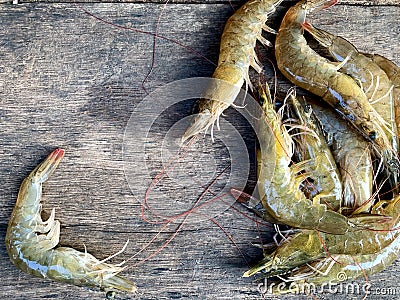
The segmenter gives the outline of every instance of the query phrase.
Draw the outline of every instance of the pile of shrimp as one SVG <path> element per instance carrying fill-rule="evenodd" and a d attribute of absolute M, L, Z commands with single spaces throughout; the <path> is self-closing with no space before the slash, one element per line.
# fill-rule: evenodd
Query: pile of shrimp
<path fill-rule="evenodd" d="M 400 68 L 384 57 L 360 52 L 347 40 L 315 27 L 308 20 L 308 16 L 336 4 L 339 0 L 301 0 L 287 11 L 276 34 L 275 53 L 278 69 L 294 85 L 314 95 L 312 99 L 297 96 L 295 87 L 291 88 L 279 102 L 272 98 L 267 84 L 259 84 L 258 95 L 264 115 L 258 120 L 257 185 L 259 199 L 235 197 L 264 220 L 276 224 L 280 241 L 276 239 L 271 251 L 266 253 L 261 261 L 243 274 L 248 277 L 261 272 L 260 278 L 269 278 L 278 282 L 268 290 L 276 294 L 305 292 L 316 285 L 331 284 L 372 274 L 382 270 L 396 259 L 400 251 L 400 235 L 397 228 L 400 224 L 400 196 L 398 188 L 399 149 L 398 130 L 400 115 Z M 230 83 L 233 89 L 244 84 L 252 89 L 248 73 L 250 65 L 260 74 L 263 70 L 254 50 L 257 40 L 267 47 L 272 45 L 260 34 L 264 30 L 275 32 L 264 24 L 282 1 L 252 0 L 239 9 L 227 22 L 222 38 L 218 66 L 212 77 Z M 217 85 L 212 87 L 200 106 L 200 111 L 183 136 L 184 141 L 199 133 L 214 127 L 223 111 L 234 103 L 237 93 L 228 93 L 226 85 Z M 311 40 L 320 47 L 310 47 Z M 285 226 L 283 231 L 278 225 Z"/>

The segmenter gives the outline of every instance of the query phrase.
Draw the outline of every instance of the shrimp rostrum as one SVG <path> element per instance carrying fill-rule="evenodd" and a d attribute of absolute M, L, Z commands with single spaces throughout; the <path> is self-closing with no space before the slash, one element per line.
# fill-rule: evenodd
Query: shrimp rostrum
<path fill-rule="evenodd" d="M 40 164 L 34 169 L 21 185 L 16 203 L 11 216 L 7 230 L 5 242 L 7 251 L 12 262 L 21 270 L 35 277 L 46 278 L 61 282 L 107 290 L 119 290 L 133 293 L 137 288 L 132 282 L 118 275 L 125 268 L 107 263 L 99 260 L 87 252 L 81 252 L 69 247 L 58 246 L 60 234 L 60 222 L 55 219 L 55 208 L 46 222 L 41 219 L 41 203 L 42 185 L 55 170 L 64 154 L 64 150 L 56 149 Z"/>

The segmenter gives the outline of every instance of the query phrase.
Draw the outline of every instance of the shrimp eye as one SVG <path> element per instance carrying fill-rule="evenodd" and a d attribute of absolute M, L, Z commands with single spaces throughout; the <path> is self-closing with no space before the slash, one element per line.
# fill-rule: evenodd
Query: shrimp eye
<path fill-rule="evenodd" d="M 114 291 L 108 291 L 106 294 L 106 299 L 114 299 L 116 294 L 116 292 Z"/>
<path fill-rule="evenodd" d="M 388 207 L 389 203 L 385 201 L 385 203 L 384 201 L 381 206 L 384 210 L 385 209 Z"/>
<path fill-rule="evenodd" d="M 305 104 L 305 109 L 306 113 L 308 113 L 312 111 L 312 106 L 309 104 Z"/>
<path fill-rule="evenodd" d="M 374 141 L 377 139 L 377 133 L 375 131 L 371 131 L 369 134 L 369 138 Z"/>

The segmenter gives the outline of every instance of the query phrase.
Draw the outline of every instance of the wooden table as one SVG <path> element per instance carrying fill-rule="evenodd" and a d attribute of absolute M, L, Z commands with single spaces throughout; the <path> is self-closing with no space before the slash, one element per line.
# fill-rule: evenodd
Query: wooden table
<path fill-rule="evenodd" d="M 141 219 L 141 206 L 146 186 L 162 167 L 161 141 L 170 126 L 189 114 L 193 101 L 187 101 L 166 111 L 163 118 L 152 124 L 144 160 L 136 161 L 137 165 L 129 165 L 123 154 L 124 132 L 131 115 L 137 116 L 147 94 L 166 84 L 185 78 L 211 76 L 217 59 L 219 40 L 226 20 L 243 1 L 176 0 L 165 5 L 164 1 L 113 1 L 76 3 L 57 1 L 1 1 L 0 8 L 0 161 L 0 177 L 3 181 L 0 197 L 0 239 L 4 241 L 8 221 L 22 180 L 54 147 L 66 148 L 66 155 L 56 172 L 44 186 L 43 209 L 46 217 L 53 206 L 61 223 L 61 244 L 87 251 L 102 259 L 118 251 L 129 238 L 127 250 L 112 261 L 116 263 L 129 258 L 143 247 L 162 229 L 159 236 L 146 252 L 126 264 L 136 264 L 150 254 L 171 237 L 182 218 L 164 228 L 159 224 L 150 224 Z M 251 244 L 259 242 L 257 225 L 242 214 L 249 212 L 235 204 L 233 209 L 223 209 L 210 221 L 196 222 L 190 218 L 169 245 L 154 257 L 124 272 L 126 276 L 132 278 L 139 288 L 136 295 L 117 294 L 116 299 L 261 299 L 256 283 L 241 277 L 247 266 L 243 257 L 219 226 L 223 227 L 240 248 L 249 264 L 255 263 L 263 254 Z M 400 64 L 400 5 L 398 0 L 345 0 L 313 18 L 314 22 L 327 30 L 345 36 L 363 51 L 379 53 Z M 227 152 L 208 138 L 179 165 L 176 172 L 149 196 L 156 213 L 171 214 L 171 208 L 193 204 L 205 187 L 227 165 Z M 2 274 L 0 293 L 1 299 L 102 299 L 104 293 L 30 277 L 11 265 L 2 241 L 0 248 Z M 399 299 L 398 274 L 400 265 L 398 260 L 385 271 L 368 279 L 373 293 L 368 299 Z M 251 166 L 247 189 L 254 187 L 254 136 L 250 133 L 244 139 L 248 145 Z M 315 294 L 320 299 L 363 298 L 364 293 Z M 285 1 L 268 25 L 277 28 L 284 12 L 294 1 Z M 138 129 L 126 133 L 140 140 L 143 127 L 140 120 L 133 120 Z M 152 35 L 139 33 L 132 29 L 161 34 L 164 38 L 157 39 L 154 53 Z M 266 294 L 266 299 L 310 299 L 305 295 L 274 297 Z M 290 85 L 278 74 L 279 89 L 284 91 Z M 272 81 L 271 64 L 265 60 L 267 80 Z M 270 229 L 260 225 L 261 237 L 268 238 Z M 236 126 L 246 133 L 248 126 L 239 122 Z M 138 171 L 135 179 L 123 168 Z M 139 182 L 138 186 L 129 187 L 129 182 Z M 151 69 L 153 52 L 154 64 Z"/>

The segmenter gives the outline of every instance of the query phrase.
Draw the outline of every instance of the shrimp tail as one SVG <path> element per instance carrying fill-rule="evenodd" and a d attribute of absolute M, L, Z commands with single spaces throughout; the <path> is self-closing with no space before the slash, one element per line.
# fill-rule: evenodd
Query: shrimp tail
<path fill-rule="evenodd" d="M 213 127 L 218 118 L 219 117 L 214 115 L 208 110 L 204 110 L 195 116 L 194 120 L 192 124 L 185 132 L 181 139 L 181 144 L 182 144 L 187 140 L 196 135 L 203 132 L 206 133 L 209 127 Z"/>
<path fill-rule="evenodd" d="M 43 183 L 47 181 L 48 179 L 56 169 L 58 165 L 63 157 L 65 153 L 64 149 L 59 148 L 50 153 L 46 160 L 44 160 L 42 164 L 40 164 L 33 170 L 33 174 L 32 178 L 38 183 Z"/>

